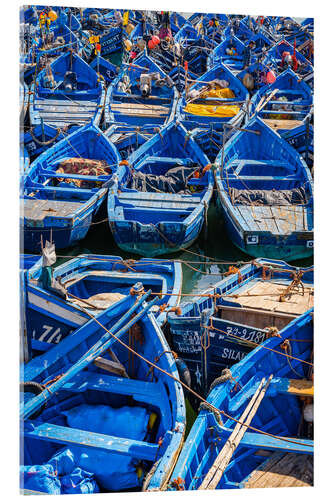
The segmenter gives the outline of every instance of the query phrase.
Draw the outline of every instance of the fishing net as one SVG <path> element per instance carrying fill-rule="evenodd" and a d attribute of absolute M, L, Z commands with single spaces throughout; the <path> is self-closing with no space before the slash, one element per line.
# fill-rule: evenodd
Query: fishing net
<path fill-rule="evenodd" d="M 138 191 L 145 192 L 158 192 L 180 194 L 189 193 L 188 185 L 188 181 L 195 168 L 191 167 L 176 167 L 171 169 L 164 175 L 147 174 L 140 172 L 134 172 L 131 178 L 129 187 Z"/>
<path fill-rule="evenodd" d="M 230 188 L 230 196 L 233 204 L 242 205 L 265 205 L 272 206 L 276 205 L 281 206 L 305 204 L 308 202 L 305 188 L 301 187 L 288 190 L 241 190 L 234 188 Z"/>
<path fill-rule="evenodd" d="M 60 163 L 56 171 L 57 174 L 62 174 L 60 173 L 79 175 L 96 176 L 94 177 L 103 176 L 108 176 L 112 174 L 111 168 L 109 167 L 106 161 L 102 160 L 96 160 L 80 158 L 68 158 Z M 95 181 L 87 181 L 79 179 L 74 179 L 66 178 L 66 179 L 59 177 L 57 180 L 60 182 L 68 183 L 80 188 L 87 187 L 91 187 L 91 182 L 97 182 Z"/>

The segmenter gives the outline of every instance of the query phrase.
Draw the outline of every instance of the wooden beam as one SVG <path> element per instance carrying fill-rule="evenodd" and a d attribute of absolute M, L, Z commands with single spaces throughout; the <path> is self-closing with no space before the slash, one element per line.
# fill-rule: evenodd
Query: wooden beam
<path fill-rule="evenodd" d="M 112 361 L 102 357 L 97 357 L 95 361 L 94 360 L 94 365 L 102 369 L 114 374 L 119 375 L 126 378 L 130 378 L 129 377 L 124 366 L 118 361 L 119 362 Z"/>
<path fill-rule="evenodd" d="M 273 377 L 272 373 L 267 381 L 263 377 L 254 395 L 241 416 L 232 433 L 228 439 L 208 472 L 198 490 L 215 489 L 217 486 L 236 449 L 241 441 L 258 409 L 260 404 L 266 393 L 268 387 Z"/>

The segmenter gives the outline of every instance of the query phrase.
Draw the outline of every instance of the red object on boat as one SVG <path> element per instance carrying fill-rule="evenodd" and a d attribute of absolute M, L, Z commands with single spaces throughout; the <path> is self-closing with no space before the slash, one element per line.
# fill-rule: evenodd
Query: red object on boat
<path fill-rule="evenodd" d="M 271 69 L 266 75 L 266 79 L 267 83 L 271 84 L 275 82 L 276 78 L 276 77 L 273 71 Z"/>
<path fill-rule="evenodd" d="M 151 40 L 154 44 L 155 46 L 159 44 L 160 42 L 160 38 L 158 36 L 154 35 L 151 38 Z"/>

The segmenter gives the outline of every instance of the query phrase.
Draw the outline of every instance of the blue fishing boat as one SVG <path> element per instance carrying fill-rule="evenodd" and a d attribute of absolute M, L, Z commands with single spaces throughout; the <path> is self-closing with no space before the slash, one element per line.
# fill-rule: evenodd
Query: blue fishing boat
<path fill-rule="evenodd" d="M 313 126 L 307 122 L 295 130 L 287 131 L 283 133 L 283 137 L 302 157 L 306 163 L 312 173 L 313 169 L 314 161 L 314 133 Z"/>
<path fill-rule="evenodd" d="M 53 239 L 57 249 L 73 245 L 85 237 L 93 220 L 106 197 L 109 184 L 115 171 L 122 179 L 122 170 L 117 168 L 120 157 L 116 149 L 98 128 L 89 124 L 85 127 L 78 129 L 47 150 L 38 157 L 31 166 L 31 170 L 24 183 L 24 195 L 21 200 L 23 212 L 21 218 L 22 230 L 24 226 L 24 246 L 26 250 L 33 252 L 40 251 L 41 240 Z"/>
<path fill-rule="evenodd" d="M 195 74 L 197 78 L 205 73 L 208 68 L 208 58 L 210 53 L 217 45 L 217 41 L 211 38 L 206 37 L 203 31 L 195 29 L 190 23 L 186 23 L 178 32 L 174 37 L 175 47 L 179 47 L 179 56 L 177 56 L 178 63 L 184 64 L 185 60 L 188 66 L 188 70 Z"/>
<path fill-rule="evenodd" d="M 148 126 L 150 125 L 140 127 L 136 126 L 122 125 L 111 125 L 104 133 L 116 148 L 119 154 L 123 160 L 127 160 L 129 156 L 154 135 L 160 131 L 160 127 Z"/>
<path fill-rule="evenodd" d="M 117 244 L 121 249 L 149 257 L 175 252 L 192 244 L 199 235 L 207 215 L 208 206 L 213 192 L 213 178 L 208 159 L 195 142 L 180 124 L 172 122 L 156 134 L 129 157 L 126 181 L 120 182 L 109 190 L 108 211 L 110 228 Z"/>
<path fill-rule="evenodd" d="M 312 486 L 313 477 L 313 309 L 294 320 L 280 332 L 280 336 L 268 339 L 216 380 L 207 399 L 207 403 L 201 410 L 187 438 L 169 483 L 169 489 L 201 490 L 212 489 L 232 489 L 269 487 Z M 232 451 L 227 451 L 229 444 Z"/>
<path fill-rule="evenodd" d="M 169 313 L 165 330 L 169 345 L 185 362 L 191 374 L 191 386 L 194 391 L 206 398 L 211 382 L 220 375 L 222 369 L 231 367 L 271 335 L 277 333 L 298 316 L 308 310 L 313 304 L 314 266 L 300 269 L 289 265 L 282 261 L 263 259 L 258 259 L 241 267 L 229 266 L 224 278 L 197 296 L 194 295 L 180 303 L 181 314 Z M 193 405 L 201 402 L 192 397 Z"/>
<path fill-rule="evenodd" d="M 202 35 L 198 32 L 190 22 L 186 22 L 180 29 L 176 35 L 175 34 L 174 40 L 176 43 L 180 43 L 183 47 L 186 47 L 189 43 L 197 41 L 201 38 Z"/>
<path fill-rule="evenodd" d="M 156 29 L 153 24 L 151 24 L 148 20 L 144 19 L 139 22 L 136 25 L 129 35 L 128 38 L 134 43 L 138 42 L 145 35 L 153 34 L 156 30 Z"/>
<path fill-rule="evenodd" d="M 221 64 L 211 69 L 195 81 L 184 95 L 178 101 L 176 113 L 177 118 L 185 128 L 190 130 L 194 128 L 212 126 L 216 128 L 221 128 L 224 123 L 235 126 L 239 126 L 242 122 L 244 118 L 246 110 L 246 102 L 249 96 L 247 90 L 236 76 L 224 65 Z"/>
<path fill-rule="evenodd" d="M 41 258 L 27 273 L 25 286 L 26 290 L 26 305 L 25 314 L 26 332 L 29 344 L 29 350 L 32 355 L 46 351 L 87 322 L 91 315 L 96 316 L 112 304 L 120 300 L 129 293 L 134 283 L 141 282 L 145 290 L 151 289 L 154 295 L 161 294 L 160 298 L 152 311 L 158 324 L 162 326 L 166 319 L 167 311 L 178 306 L 182 284 L 181 263 L 173 261 L 160 261 L 152 259 L 142 259 L 138 261 L 125 261 L 121 257 L 113 256 L 89 254 L 76 257 L 61 265 L 53 266 L 50 279 L 44 280 L 45 271 Z M 62 294 L 52 285 L 52 279 L 61 284 Z"/>
<path fill-rule="evenodd" d="M 304 126 L 305 122 L 310 122 L 313 112 L 313 96 L 311 88 L 303 81 L 299 79 L 296 73 L 288 67 L 284 72 L 278 75 L 274 83 L 264 86 L 255 94 L 251 100 L 251 114 L 255 114 L 263 119 L 266 124 L 283 136 L 285 132 L 291 133 L 293 130 L 297 135 L 297 129 Z"/>
<path fill-rule="evenodd" d="M 118 123 L 127 124 L 138 126 L 145 125 L 152 125 L 159 126 L 165 124 L 173 118 L 176 102 L 176 92 L 172 81 L 167 75 L 145 52 L 142 55 L 135 59 L 135 63 L 125 65 L 117 77 L 108 88 L 106 101 L 105 118 L 106 124 Z"/>
<path fill-rule="evenodd" d="M 111 27 L 100 37 L 101 51 L 101 56 L 105 58 L 112 58 L 113 55 L 119 52 L 122 52 L 123 36 L 123 31 L 122 27 Z"/>
<path fill-rule="evenodd" d="M 30 120 L 32 125 L 39 125 L 42 118 L 45 123 L 57 127 L 63 127 L 71 124 L 84 125 L 92 120 L 97 126 L 100 121 L 105 98 L 105 92 L 101 81 L 95 71 L 75 53 L 67 52 L 59 57 L 39 73 L 36 79 L 36 85 L 32 85 L 30 100 Z"/>
<path fill-rule="evenodd" d="M 42 122 L 40 125 L 33 126 L 28 129 L 22 136 L 22 140 L 27 151 L 31 162 L 33 162 L 39 155 L 71 133 L 75 130 L 79 128 L 76 124 L 68 127 L 60 128 L 48 125 Z"/>
<path fill-rule="evenodd" d="M 243 70 L 237 73 L 237 78 L 242 82 L 244 86 L 252 95 L 264 86 L 266 86 L 268 82 L 267 81 L 267 74 L 270 70 L 269 66 L 263 64 L 263 63 L 256 61 L 248 66 Z"/>
<path fill-rule="evenodd" d="M 211 68 L 222 63 L 230 70 L 236 73 L 244 68 L 244 55 L 245 47 L 244 43 L 235 36 L 229 36 L 224 39 L 211 53 L 208 60 L 208 67 Z"/>
<path fill-rule="evenodd" d="M 224 39 L 229 37 L 236 36 L 238 40 L 245 44 L 254 36 L 254 32 L 244 23 L 241 21 L 236 24 L 229 24 L 224 31 Z"/>
<path fill-rule="evenodd" d="M 218 156 L 216 160 L 217 167 L 216 174 L 218 205 L 223 214 L 228 235 L 235 245 L 251 256 L 281 259 L 290 261 L 313 255 L 313 184 L 310 172 L 304 161 L 294 149 L 258 117 L 254 117 L 247 124 L 245 129 L 235 133 Z"/>
<path fill-rule="evenodd" d="M 177 66 L 173 66 L 173 69 L 167 74 L 173 81 L 178 92 L 181 94 L 184 92 L 189 85 L 197 79 L 197 75 L 193 73 L 189 70 L 185 70 L 183 66 L 177 63 Z"/>
<path fill-rule="evenodd" d="M 211 163 L 213 164 L 220 150 L 223 146 L 223 136 L 224 134 L 220 131 L 215 130 L 213 126 L 205 128 L 196 128 L 187 133 L 195 140 L 195 142 L 199 145 L 201 149 L 206 155 Z"/>
<path fill-rule="evenodd" d="M 51 62 L 63 53 L 72 49 L 79 55 L 81 55 L 82 44 L 78 35 L 77 35 L 65 24 L 63 25 L 55 25 L 51 27 L 49 31 L 41 36 L 35 36 L 35 42 L 31 48 L 35 53 L 36 57 L 43 59 L 48 62 Z"/>
<path fill-rule="evenodd" d="M 20 81 L 19 97 L 20 109 L 20 125 L 23 126 L 25 121 L 26 116 L 29 102 L 29 88 L 27 84 L 23 81 Z"/>
<path fill-rule="evenodd" d="M 185 403 L 182 389 L 179 383 L 177 365 L 162 333 L 149 309 L 154 302 L 146 303 L 148 293 L 139 298 L 136 294 L 127 296 L 88 322 L 50 350 L 22 366 L 21 389 L 24 393 L 21 405 L 23 447 L 21 458 L 21 488 L 40 493 L 84 493 L 133 490 L 155 490 L 165 487 L 181 448 L 185 429 Z M 150 369 L 148 362 L 155 363 L 162 371 Z M 139 284 L 134 286 L 134 291 L 139 292 Z"/>
<path fill-rule="evenodd" d="M 111 83 L 116 76 L 118 72 L 117 67 L 106 59 L 100 56 L 96 56 L 90 64 L 90 67 L 94 69 L 99 75 L 102 75 L 105 81 L 107 87 L 110 83 Z"/>
<path fill-rule="evenodd" d="M 308 30 L 312 30 L 313 32 L 314 26 L 314 18 L 305 18 L 301 23 L 302 26 L 307 28 Z"/>
<path fill-rule="evenodd" d="M 275 71 L 279 73 L 283 72 L 289 66 L 299 75 L 303 78 L 307 75 L 313 72 L 313 65 L 297 50 L 288 42 L 285 40 L 281 40 L 275 45 L 267 51 L 265 58 L 263 59 L 263 63 L 268 65 Z"/>

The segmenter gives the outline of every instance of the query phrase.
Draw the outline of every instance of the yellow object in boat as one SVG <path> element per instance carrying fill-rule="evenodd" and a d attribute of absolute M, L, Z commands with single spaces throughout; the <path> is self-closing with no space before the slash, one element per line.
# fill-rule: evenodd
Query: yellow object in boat
<path fill-rule="evenodd" d="M 218 89 L 211 89 L 201 94 L 200 98 L 214 97 L 221 98 L 235 98 L 235 95 L 233 91 L 229 88 L 222 88 Z"/>
<path fill-rule="evenodd" d="M 184 109 L 185 112 L 196 115 L 203 116 L 229 117 L 233 117 L 233 116 L 237 115 L 240 109 L 239 106 L 233 105 L 204 105 L 200 104 L 188 103 Z"/>
<path fill-rule="evenodd" d="M 153 412 L 150 416 L 149 418 L 148 425 L 148 429 L 151 430 L 152 430 L 153 427 L 157 419 L 157 414 Z"/>

